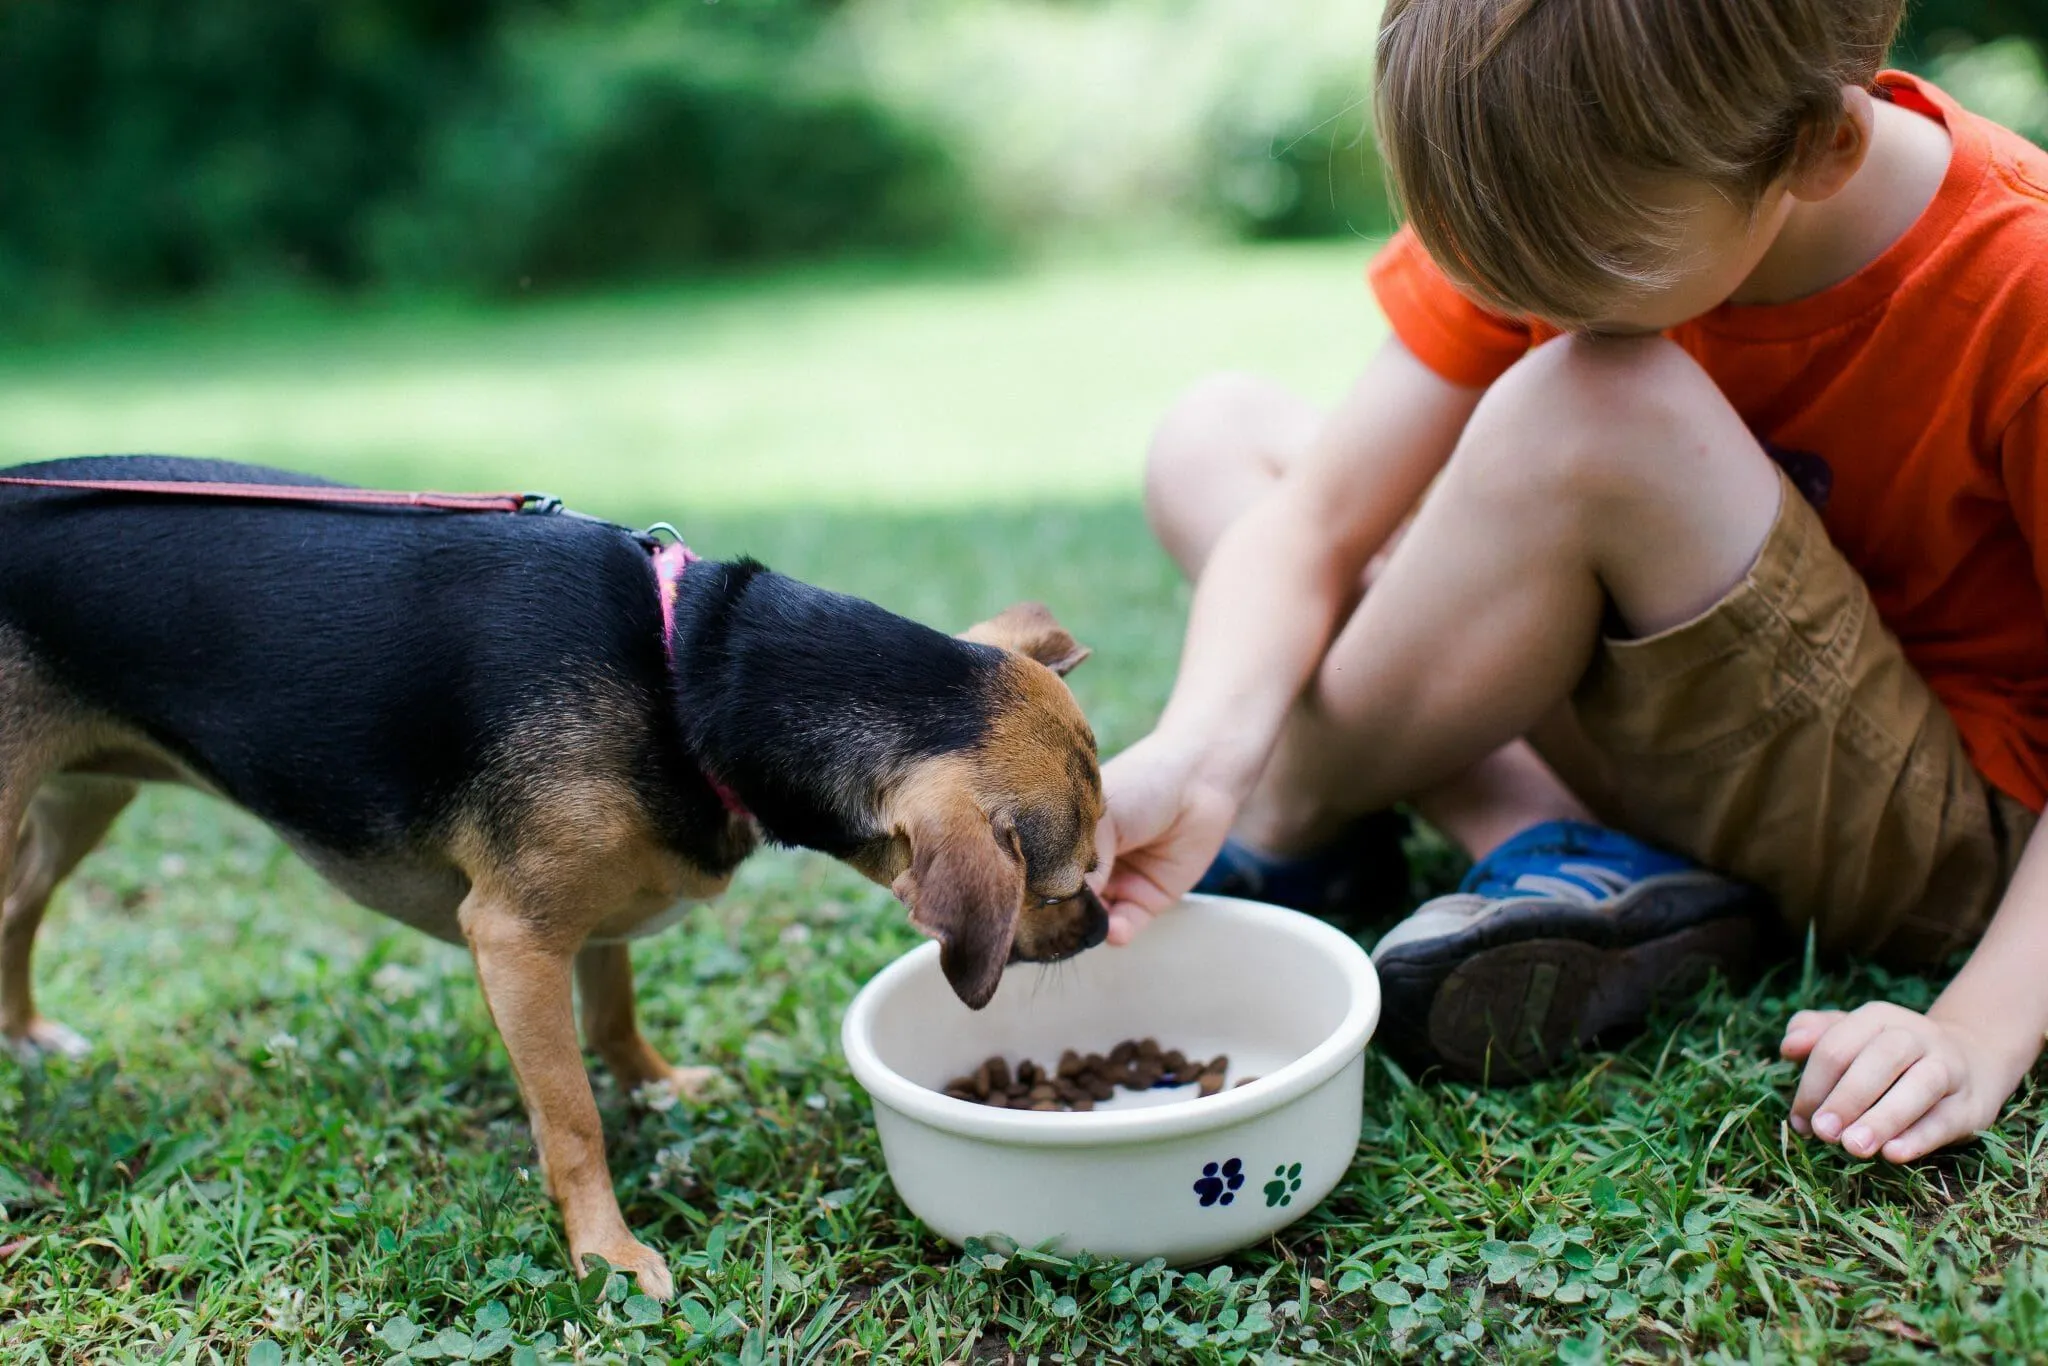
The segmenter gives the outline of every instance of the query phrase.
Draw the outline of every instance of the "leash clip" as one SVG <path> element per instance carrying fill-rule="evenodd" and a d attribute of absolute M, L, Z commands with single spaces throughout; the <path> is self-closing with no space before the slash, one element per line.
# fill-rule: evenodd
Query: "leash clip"
<path fill-rule="evenodd" d="M 565 505 L 559 497 L 541 492 L 527 492 L 521 495 L 521 501 L 518 511 L 523 514 L 546 515 L 554 515 L 563 512 Z"/>
<path fill-rule="evenodd" d="M 664 543 L 671 545 L 682 546 L 684 542 L 680 532 L 670 523 L 664 521 L 654 523 L 638 534 L 643 541 L 658 545 Z"/>

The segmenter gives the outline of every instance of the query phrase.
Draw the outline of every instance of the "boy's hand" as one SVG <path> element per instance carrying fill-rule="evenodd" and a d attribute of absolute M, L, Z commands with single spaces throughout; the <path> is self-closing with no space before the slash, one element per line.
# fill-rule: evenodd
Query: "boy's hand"
<path fill-rule="evenodd" d="M 1781 1044 L 1782 1057 L 1807 1063 L 1793 1102 L 1790 1122 L 1795 1131 L 1835 1143 L 1859 1158 L 1881 1155 L 1889 1162 L 1905 1163 L 1992 1126 L 2030 1064 L 2032 1055 L 2014 1060 L 2000 1042 L 1982 1037 L 1977 1030 L 1886 1003 L 1871 1003 L 1851 1012 L 1803 1011 L 1793 1015 Z"/>
<path fill-rule="evenodd" d="M 1111 913 L 1107 939 L 1114 945 L 1125 945 L 1156 915 L 1175 902 L 1197 882 L 1223 845 L 1238 805 L 1223 789 L 1197 778 L 1197 756 L 1155 732 L 1103 766 L 1105 813 L 1097 834 L 1097 853 L 1103 875 L 1099 893 Z"/>

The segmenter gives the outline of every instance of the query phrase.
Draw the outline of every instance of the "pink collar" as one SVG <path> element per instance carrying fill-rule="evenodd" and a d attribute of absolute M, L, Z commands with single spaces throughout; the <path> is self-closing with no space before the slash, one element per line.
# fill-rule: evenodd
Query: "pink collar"
<path fill-rule="evenodd" d="M 658 585 L 663 625 L 663 646 L 665 655 L 672 653 L 675 630 L 675 607 L 679 581 L 686 569 L 701 558 L 678 540 L 654 549 L 652 557 Z M 735 792 L 706 768 L 702 774 L 729 814 L 742 819 L 752 819 L 751 814 Z"/>
<path fill-rule="evenodd" d="M 701 558 L 679 541 L 661 545 L 653 551 L 652 555 L 659 591 L 663 623 L 663 642 L 665 650 L 672 647 L 675 627 L 675 606 L 679 580 L 688 566 Z"/>

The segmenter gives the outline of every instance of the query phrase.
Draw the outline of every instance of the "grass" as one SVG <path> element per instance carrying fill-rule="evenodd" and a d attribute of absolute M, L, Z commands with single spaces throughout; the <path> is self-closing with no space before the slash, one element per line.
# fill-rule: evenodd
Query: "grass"
<path fill-rule="evenodd" d="M 1256 361 L 1323 390 L 1343 382 L 1381 333 L 1361 276 L 1365 247 L 1277 249 L 1242 257 L 1184 248 L 1153 258 L 1106 258 L 1024 273 L 924 275 L 840 267 L 638 296 L 480 312 L 454 305 L 337 316 L 299 306 L 223 328 L 171 319 L 64 346 L 0 349 L 0 464 L 77 451 L 171 450 L 345 472 L 368 481 L 546 486 L 604 511 L 658 507 L 677 519 L 708 509 L 930 508 L 1122 497 L 1132 488 L 1146 433 L 1164 403 L 1192 374 Z"/>
<path fill-rule="evenodd" d="M 2048 1163 L 2035 1091 L 1982 1143 L 1898 1172 L 1804 1144 L 1780 1124 L 1794 1073 L 1771 1054 L 1783 1018 L 1803 1004 L 1928 1000 L 1930 981 L 1791 962 L 1750 992 L 1713 991 L 1572 1077 L 1500 1092 L 1412 1080 L 1374 1056 L 1357 1161 L 1332 1198 L 1276 1239 L 1196 1274 L 1058 1258 L 996 1244 L 956 1251 L 924 1231 L 891 1194 L 861 1096 L 836 1051 L 837 1016 L 861 980 L 915 941 L 892 900 L 823 860 L 763 856 L 728 897 L 637 950 L 649 1031 L 682 1060 L 716 1063 L 735 1079 L 730 1097 L 706 1108 L 638 1109 L 599 1079 L 615 1174 L 629 1219 L 676 1267 L 681 1299 L 664 1313 L 603 1274 L 572 1281 L 505 1062 L 463 956 L 342 902 L 253 823 L 189 794 L 147 795 L 62 896 L 37 965 L 45 1008 L 100 1043 L 90 1061 L 0 1072 L 0 1360 L 15 1362 L 350 1360 L 867 1362 L 1380 1360 L 1410 1355 L 1517 1360 L 2016 1360 L 2048 1358 Z M 1356 292 L 1355 249 L 1075 265 L 984 279 L 824 277 L 488 316 L 403 312 L 356 318 L 165 323 L 67 350 L 0 355 L 0 439 L 10 455 L 143 445 L 249 453 L 345 475 L 465 486 L 537 483 L 619 516 L 677 518 L 709 552 L 754 551 L 781 567 L 951 627 L 1026 595 L 1045 598 L 1099 653 L 1073 680 L 1111 749 L 1142 733 L 1170 680 L 1185 594 L 1147 538 L 1129 492 L 1146 420 L 1180 380 L 1224 359 L 1271 370 L 1326 393 L 1375 329 Z M 451 414 L 460 407 L 507 444 L 503 461 Z M 653 451 L 701 450 L 716 437 L 735 467 Z M 974 478 L 933 492 L 928 472 L 957 463 Z M 547 439 L 587 421 L 595 435 L 573 450 Z M 769 470 L 780 506 L 745 476 Z"/>

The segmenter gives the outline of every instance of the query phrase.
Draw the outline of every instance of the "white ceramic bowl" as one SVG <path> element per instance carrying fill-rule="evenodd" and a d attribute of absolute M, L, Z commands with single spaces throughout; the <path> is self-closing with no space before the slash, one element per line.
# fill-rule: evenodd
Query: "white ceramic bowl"
<path fill-rule="evenodd" d="M 1259 1240 L 1302 1216 L 1336 1185 L 1352 1159 L 1360 1132 L 1363 1050 L 1379 1018 L 1379 988 L 1369 957 L 1352 938 L 1311 917 L 1264 904 L 1192 895 L 1123 948 L 1098 947 L 1054 968 L 1014 966 L 985 1010 L 970 1012 L 953 996 L 939 969 L 937 944 L 925 944 L 884 969 L 858 993 L 845 1018 L 841 1037 L 852 1071 L 871 1097 L 888 1171 L 905 1204 L 952 1242 L 999 1233 L 1025 1245 L 1129 1259 L 1197 1263 Z M 1229 1079 L 1222 1094 L 1196 1100 L 1194 1087 L 1119 1096 L 1089 1112 L 1006 1111 L 950 1098 L 937 1089 L 995 1054 L 1053 1065 L 1064 1050 L 1108 1052 L 1119 1040 L 1149 1036 L 1192 1057 L 1230 1056 Z"/>

